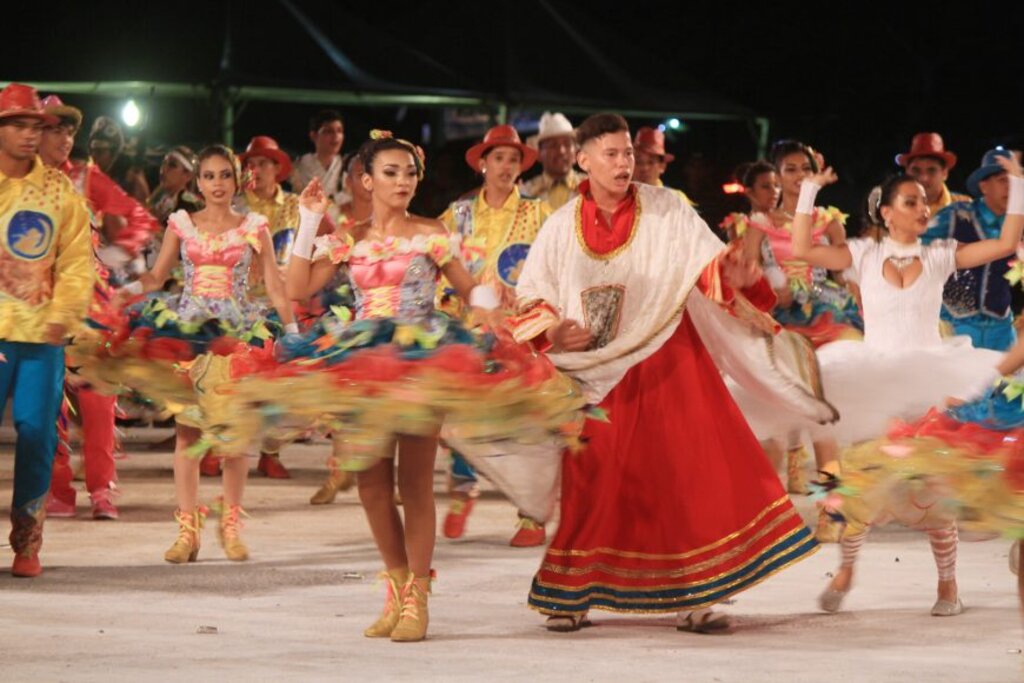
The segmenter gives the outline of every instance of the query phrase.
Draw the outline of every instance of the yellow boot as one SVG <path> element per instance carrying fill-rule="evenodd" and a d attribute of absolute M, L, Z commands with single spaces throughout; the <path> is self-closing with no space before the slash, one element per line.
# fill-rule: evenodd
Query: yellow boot
<path fill-rule="evenodd" d="M 310 504 L 315 505 L 320 505 L 329 504 L 333 502 L 339 492 L 346 491 L 352 487 L 355 481 L 355 474 L 350 472 L 339 469 L 334 463 L 335 459 L 332 457 L 328 463 L 329 469 L 329 475 L 323 484 L 310 499 Z"/>
<path fill-rule="evenodd" d="M 390 637 L 398 622 L 401 615 L 401 596 L 402 588 L 411 576 L 407 567 L 403 567 L 382 572 L 378 576 L 387 582 L 386 600 L 383 612 L 376 622 L 364 631 L 364 636 L 372 638 Z"/>
<path fill-rule="evenodd" d="M 192 512 L 187 513 L 180 510 L 175 511 L 175 518 L 179 525 L 179 535 L 173 545 L 165 553 L 164 559 L 171 563 L 183 563 L 196 561 L 200 545 L 200 534 L 205 518 L 205 510 L 197 506 Z"/>
<path fill-rule="evenodd" d="M 240 505 L 232 505 L 227 507 L 222 511 L 218 531 L 218 536 L 227 558 L 233 561 L 243 561 L 249 559 L 249 552 L 247 547 L 238 536 L 242 526 L 240 515 L 245 514 Z"/>
<path fill-rule="evenodd" d="M 425 639 L 429 621 L 428 604 L 428 596 L 431 584 L 431 577 L 417 577 L 410 575 L 402 590 L 402 602 L 400 619 L 391 634 L 391 641 L 396 642 L 416 642 Z"/>
<path fill-rule="evenodd" d="M 808 492 L 804 465 L 809 458 L 808 454 L 803 445 L 787 450 L 786 456 L 787 462 L 787 492 L 793 494 L 807 494 Z"/>

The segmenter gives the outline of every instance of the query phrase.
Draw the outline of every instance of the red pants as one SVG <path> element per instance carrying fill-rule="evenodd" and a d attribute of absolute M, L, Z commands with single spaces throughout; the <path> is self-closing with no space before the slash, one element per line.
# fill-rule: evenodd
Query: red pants
<path fill-rule="evenodd" d="M 107 489 L 116 479 L 114 454 L 115 438 L 115 417 L 116 397 L 102 395 L 86 388 L 75 389 L 81 421 L 84 460 L 87 489 L 90 493 Z M 75 500 L 75 491 L 71 484 L 73 477 L 68 447 L 70 428 L 67 403 L 65 400 L 59 420 L 60 437 L 55 457 L 50 491 L 51 495 L 65 502 L 73 504 Z"/>

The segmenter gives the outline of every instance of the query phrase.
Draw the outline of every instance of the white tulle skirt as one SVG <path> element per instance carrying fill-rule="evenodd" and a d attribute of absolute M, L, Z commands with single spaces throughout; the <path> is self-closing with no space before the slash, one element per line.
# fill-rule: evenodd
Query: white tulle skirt
<path fill-rule="evenodd" d="M 942 405 L 948 397 L 963 398 L 1001 360 L 1002 352 L 974 348 L 968 337 L 957 336 L 945 339 L 939 344 L 921 348 L 877 348 L 860 341 L 837 341 L 820 347 L 817 352 L 825 397 L 839 412 L 840 419 L 832 425 L 814 425 L 751 396 L 732 381 L 728 384 L 757 438 L 791 441 L 795 433 L 806 433 L 813 440 L 835 438 L 841 446 L 876 438 L 884 434 L 893 419 L 917 419 L 933 406 Z"/>

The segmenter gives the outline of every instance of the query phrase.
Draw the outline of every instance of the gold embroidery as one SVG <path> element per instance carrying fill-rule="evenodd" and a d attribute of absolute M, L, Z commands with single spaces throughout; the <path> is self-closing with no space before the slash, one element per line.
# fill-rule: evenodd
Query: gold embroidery
<path fill-rule="evenodd" d="M 789 495 L 783 495 L 755 516 L 749 523 L 739 530 L 703 547 L 677 554 L 653 554 L 629 551 L 621 551 L 609 548 L 597 548 L 589 550 L 562 550 L 548 549 L 547 554 L 558 556 L 589 556 L 599 554 L 603 554 L 622 557 L 657 560 L 668 560 L 683 559 L 697 555 L 722 545 L 746 533 L 772 511 L 782 505 L 789 503 Z"/>
<path fill-rule="evenodd" d="M 716 565 L 725 564 L 737 556 L 750 552 L 750 547 L 757 541 L 775 531 L 777 527 L 792 520 L 797 513 L 793 510 L 772 520 L 755 535 L 742 545 L 730 549 L 724 553 L 696 564 L 666 569 L 619 569 L 605 563 L 595 563 L 582 567 L 569 567 L 546 562 L 542 563 L 542 570 L 547 570 L 553 573 L 575 576 L 580 576 L 595 572 L 601 572 L 626 578 L 654 578 L 658 576 L 679 577 L 702 572 Z M 805 528 L 801 521 L 799 528 L 790 531 L 773 543 L 770 548 L 798 533 Z M 746 564 L 731 568 L 726 573 L 738 571 L 754 560 L 749 560 Z M 693 584 L 707 582 L 707 578 Z M 761 556 L 767 549 L 757 552 Z"/>
<path fill-rule="evenodd" d="M 630 230 L 630 234 L 625 242 L 606 254 L 601 254 L 592 250 L 586 242 L 583 231 L 582 215 L 583 197 L 578 197 L 576 201 L 576 232 L 579 243 L 585 254 L 594 259 L 599 260 L 611 260 L 628 248 L 637 234 L 642 211 L 639 193 L 635 193 L 635 211 L 634 220 Z"/>
<path fill-rule="evenodd" d="M 712 599 L 697 603 L 689 603 L 690 596 L 682 596 L 671 598 L 621 599 L 609 593 L 597 592 L 576 600 L 568 600 L 540 595 L 531 590 L 529 597 L 531 601 L 571 606 L 586 605 L 581 611 L 585 612 L 589 609 L 598 609 L 612 612 L 647 613 L 670 612 L 698 609 L 719 603 L 738 593 L 753 587 L 770 578 L 779 572 L 817 552 L 821 546 L 814 546 L 798 556 L 758 578 L 734 590 L 729 591 Z M 597 604 L 590 604 L 593 600 L 602 598 L 619 603 L 628 604 L 640 602 L 655 603 L 673 603 L 674 606 L 662 608 L 633 609 Z M 574 610 L 555 610 L 530 604 L 530 608 L 545 614 L 564 614 Z M 629 590 L 636 592 L 644 589 L 634 587 Z M 683 602 L 688 602 L 684 607 L 679 605 Z"/>

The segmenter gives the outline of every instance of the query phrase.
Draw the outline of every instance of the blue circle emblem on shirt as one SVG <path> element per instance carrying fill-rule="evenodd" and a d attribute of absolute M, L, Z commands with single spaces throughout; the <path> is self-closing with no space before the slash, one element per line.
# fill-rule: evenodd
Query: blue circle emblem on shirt
<path fill-rule="evenodd" d="M 44 213 L 27 210 L 22 210 L 15 213 L 8 222 L 6 233 L 6 246 L 13 255 L 19 258 L 32 261 L 40 259 L 47 255 L 54 237 L 54 228 L 51 218 Z"/>
<path fill-rule="evenodd" d="M 524 243 L 513 243 L 504 248 L 499 255 L 497 262 L 497 273 L 499 278 L 502 282 L 510 287 L 516 287 L 524 264 L 531 245 Z"/>

